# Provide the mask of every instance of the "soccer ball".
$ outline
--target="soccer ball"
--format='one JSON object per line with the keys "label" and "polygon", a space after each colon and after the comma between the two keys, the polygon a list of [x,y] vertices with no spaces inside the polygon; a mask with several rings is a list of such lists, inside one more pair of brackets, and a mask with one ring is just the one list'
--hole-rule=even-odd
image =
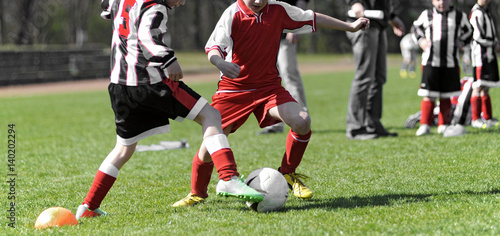
{"label": "soccer ball", "polygon": [[252,171],[246,179],[245,183],[249,186],[260,192],[264,194],[264,200],[260,202],[256,203],[246,202],[247,206],[254,210],[258,212],[263,212],[276,211],[281,209],[285,203],[287,199],[289,190],[288,188],[288,184],[284,176],[278,171],[272,168],[265,167]]}

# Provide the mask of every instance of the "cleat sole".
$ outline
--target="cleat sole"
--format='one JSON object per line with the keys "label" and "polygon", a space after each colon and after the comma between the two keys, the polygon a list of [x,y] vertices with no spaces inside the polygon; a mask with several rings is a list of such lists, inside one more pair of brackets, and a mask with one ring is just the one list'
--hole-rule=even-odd
{"label": "cleat sole", "polygon": [[240,199],[245,201],[252,202],[259,202],[263,200],[265,198],[262,196],[253,196],[237,194],[233,194],[225,192],[218,192],[217,194],[218,196],[227,197],[231,197]]}

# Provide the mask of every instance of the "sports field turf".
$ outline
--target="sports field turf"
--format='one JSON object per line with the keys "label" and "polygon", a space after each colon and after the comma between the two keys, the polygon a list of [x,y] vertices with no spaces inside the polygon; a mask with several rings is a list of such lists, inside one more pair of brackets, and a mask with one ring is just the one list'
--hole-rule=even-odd
{"label": "sports field turf", "polygon": [[[0,98],[0,119],[2,123],[2,158],[0,172],[3,178],[0,190],[0,235],[58,234],[63,235],[341,235],[500,235],[500,196],[499,129],[480,130],[467,127],[468,134],[462,137],[444,138],[436,133],[435,126],[427,137],[415,137],[415,129],[405,129],[403,125],[408,116],[420,110],[420,98],[416,94],[420,79],[400,79],[398,73],[399,63],[391,63],[388,82],[384,88],[384,123],[390,131],[400,133],[398,138],[384,138],[367,141],[348,141],[345,135],[345,115],[350,84],[353,76],[352,70],[340,70],[334,73],[309,73],[303,75],[312,123],[313,136],[301,165],[297,171],[310,176],[306,183],[316,194],[310,201],[304,201],[290,196],[282,211],[264,214],[253,212],[241,201],[216,197],[215,190],[217,178],[214,170],[206,204],[187,208],[175,209],[170,206],[189,192],[191,161],[201,142],[201,128],[192,121],[172,122],[172,133],[149,138],[139,143],[148,145],[166,141],[187,139],[192,148],[175,150],[137,153],[124,167],[101,207],[112,216],[81,220],[81,225],[34,231],[33,226],[38,214],[48,207],[59,206],[67,208],[74,212],[85,196],[101,162],[115,144],[114,120],[106,89],[100,91]],[[251,116],[249,121],[229,138],[241,174],[248,175],[252,170],[263,167],[279,167],[283,153],[286,133],[263,136],[255,136],[258,129],[256,120]],[[184,80],[209,100],[216,88],[216,83],[189,83],[189,75]],[[15,161],[8,163],[8,124],[15,124]],[[500,117],[500,89],[492,89],[493,115]],[[334,62],[343,58],[327,56],[302,56],[301,61],[318,60]],[[11,203],[15,203],[15,228],[8,227]],[[15,186],[13,194],[9,179],[15,177]],[[400,56],[394,56],[389,59],[398,62]],[[10,173],[9,164],[15,169]]]}

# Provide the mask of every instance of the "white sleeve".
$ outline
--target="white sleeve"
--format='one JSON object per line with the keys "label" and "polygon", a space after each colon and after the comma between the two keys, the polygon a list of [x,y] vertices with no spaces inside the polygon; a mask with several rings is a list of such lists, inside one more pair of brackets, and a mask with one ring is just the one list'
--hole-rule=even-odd
{"label": "white sleeve", "polygon": [[[428,11],[430,10],[424,10],[421,14],[416,21],[413,22],[413,29],[412,27],[413,33],[412,31],[413,35],[415,41],[419,42],[426,37],[425,32],[427,25],[426,27],[426,22],[428,22]],[[432,24],[432,22],[429,22],[429,24]]]}
{"label": "white sleeve", "polygon": [[231,29],[236,6],[233,4],[222,14],[206,44],[205,49],[206,53],[213,50],[218,50],[225,60],[225,58],[228,52],[232,50],[233,41],[231,37],[231,33],[232,33]]}
{"label": "white sleeve", "polygon": [[285,2],[273,1],[273,4],[278,4],[284,7],[288,17],[283,17],[283,22],[285,30],[282,32],[286,33],[291,32],[300,34],[311,33],[316,31],[316,16],[314,11],[310,10],[303,10],[299,7],[293,6]]}

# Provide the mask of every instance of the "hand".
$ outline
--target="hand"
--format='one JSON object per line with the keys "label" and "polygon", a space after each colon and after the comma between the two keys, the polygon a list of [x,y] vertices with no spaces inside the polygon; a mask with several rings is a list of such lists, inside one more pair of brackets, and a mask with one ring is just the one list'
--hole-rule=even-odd
{"label": "hand", "polygon": [[355,13],[357,19],[358,18],[364,17],[364,8],[362,4],[360,3],[356,3],[351,6],[351,10]]}
{"label": "hand", "polygon": [[370,24],[370,20],[366,18],[362,17],[360,18],[359,18],[354,22],[351,23],[352,28],[351,32],[355,32],[361,29],[361,30],[365,30],[369,28]]}
{"label": "hand", "polygon": [[427,49],[431,47],[431,42],[427,39],[423,39],[419,42],[419,47],[420,45],[421,49],[425,51]]}
{"label": "hand", "polygon": [[393,29],[394,34],[400,37],[404,35],[405,31],[405,26],[401,19],[399,17],[395,17],[390,21],[390,25],[394,28]]}
{"label": "hand", "polygon": [[223,74],[225,76],[231,79],[237,78],[238,77],[241,70],[241,67],[238,65],[237,64],[221,60],[216,66]]}
{"label": "hand", "polygon": [[177,82],[181,79],[183,78],[183,73],[181,68],[178,62],[176,61],[175,61],[167,67],[168,75],[168,79]]}

